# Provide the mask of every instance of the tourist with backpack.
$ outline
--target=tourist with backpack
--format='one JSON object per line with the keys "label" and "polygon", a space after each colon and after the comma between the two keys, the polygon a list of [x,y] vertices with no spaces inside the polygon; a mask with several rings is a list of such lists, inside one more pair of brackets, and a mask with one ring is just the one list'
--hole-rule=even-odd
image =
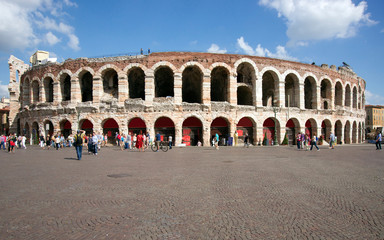
{"label": "tourist with backpack", "polygon": [[81,160],[82,156],[83,140],[85,132],[84,130],[78,130],[76,135],[74,137],[74,145],[76,149],[77,157],[78,160]]}

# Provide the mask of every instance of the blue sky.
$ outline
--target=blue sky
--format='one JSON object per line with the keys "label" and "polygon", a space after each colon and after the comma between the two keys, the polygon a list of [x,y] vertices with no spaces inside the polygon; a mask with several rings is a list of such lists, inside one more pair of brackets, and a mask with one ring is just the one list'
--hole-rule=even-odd
{"label": "blue sky", "polygon": [[31,55],[38,49],[48,51],[61,62],[68,58],[93,57],[139,52],[141,48],[153,51],[191,51],[247,54],[285,59],[308,63],[325,64],[341,66],[344,61],[349,64],[355,72],[367,82],[366,100],[368,104],[384,104],[384,92],[382,72],[384,68],[384,0],[257,0],[197,0],[193,1],[179,0],[113,0],[107,1],[95,0],[91,1],[57,0],[0,0],[0,97],[8,94],[7,87],[9,80],[8,59],[11,54],[28,63]]}

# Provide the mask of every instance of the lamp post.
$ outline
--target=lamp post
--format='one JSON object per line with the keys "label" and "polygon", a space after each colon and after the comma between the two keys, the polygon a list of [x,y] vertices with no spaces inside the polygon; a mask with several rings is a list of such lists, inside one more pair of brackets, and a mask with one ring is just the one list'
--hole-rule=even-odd
{"label": "lamp post", "polygon": [[276,106],[274,106],[272,107],[274,114],[275,118],[274,119],[275,126],[274,127],[274,145],[278,145],[277,140],[277,126],[276,115],[279,111],[280,113],[281,108]]}

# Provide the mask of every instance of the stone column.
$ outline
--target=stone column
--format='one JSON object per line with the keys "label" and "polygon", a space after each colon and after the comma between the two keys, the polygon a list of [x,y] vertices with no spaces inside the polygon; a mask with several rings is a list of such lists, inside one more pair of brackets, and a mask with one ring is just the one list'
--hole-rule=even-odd
{"label": "stone column", "polygon": [[321,90],[320,86],[316,86],[316,105],[314,109],[320,110],[321,108],[322,110],[321,105]]}
{"label": "stone column", "polygon": [[263,123],[260,124],[258,124],[256,130],[257,139],[255,140],[257,140],[256,143],[257,144],[259,143],[259,139],[262,146],[263,138],[264,140],[263,127]]}
{"label": "stone column", "polygon": [[262,107],[262,78],[260,77],[258,77],[255,82],[255,87],[254,91],[256,104],[257,107]]}
{"label": "stone column", "polygon": [[176,125],[175,126],[175,139],[173,141],[175,145],[176,146],[182,143],[182,126]]}
{"label": "stone column", "polygon": [[174,103],[177,105],[181,105],[182,103],[182,77],[180,73],[175,72],[174,75]]}
{"label": "stone column", "polygon": [[119,74],[118,79],[118,102],[122,104],[124,104],[124,102],[127,98],[128,100],[128,79],[126,75],[124,74]]}
{"label": "stone column", "polygon": [[39,102],[44,103],[46,102],[46,96],[45,92],[44,83],[43,83],[40,85],[39,86],[40,89]]}
{"label": "stone column", "polygon": [[103,85],[102,78],[99,76],[94,76],[93,79],[93,94],[92,92],[93,98],[93,103],[100,103],[103,92]]}
{"label": "stone column", "polygon": [[335,110],[335,88],[333,88],[335,87],[331,88],[331,96],[329,109],[334,110]]}
{"label": "stone column", "polygon": [[[145,105],[147,106],[151,106],[153,105],[153,101],[155,94],[154,75],[153,71],[152,70],[148,70],[145,74]],[[152,137],[152,134],[151,135]]]}
{"label": "stone column", "polygon": [[276,94],[276,106],[279,107],[285,107],[285,83],[284,81],[280,81],[278,85],[278,88]]}
{"label": "stone column", "polygon": [[235,73],[231,74],[230,73],[229,80],[229,88],[228,86],[229,92],[229,97],[228,102],[232,105],[237,105],[237,74]]}
{"label": "stone column", "polygon": [[210,125],[208,124],[204,124],[203,122],[203,130],[202,128],[203,134],[203,146],[208,147],[210,146],[211,142],[211,136]]}
{"label": "stone column", "polygon": [[305,88],[304,83],[300,83],[299,86],[299,92],[298,107],[301,109],[305,109]]}
{"label": "stone column", "polygon": [[203,78],[202,89],[202,103],[210,105],[211,101],[211,80],[209,75],[205,74],[204,74]]}
{"label": "stone column", "polygon": [[61,103],[61,95],[60,82],[54,81],[53,84],[53,104],[57,105],[60,101]]}
{"label": "stone column", "polygon": [[78,78],[71,78],[71,102],[73,103],[77,103],[82,101],[81,90],[80,83]]}

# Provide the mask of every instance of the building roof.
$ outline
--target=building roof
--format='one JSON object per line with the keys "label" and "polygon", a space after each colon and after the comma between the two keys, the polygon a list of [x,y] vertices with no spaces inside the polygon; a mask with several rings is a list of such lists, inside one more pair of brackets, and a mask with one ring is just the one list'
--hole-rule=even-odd
{"label": "building roof", "polygon": [[365,108],[384,108],[384,106],[382,105],[365,105]]}

